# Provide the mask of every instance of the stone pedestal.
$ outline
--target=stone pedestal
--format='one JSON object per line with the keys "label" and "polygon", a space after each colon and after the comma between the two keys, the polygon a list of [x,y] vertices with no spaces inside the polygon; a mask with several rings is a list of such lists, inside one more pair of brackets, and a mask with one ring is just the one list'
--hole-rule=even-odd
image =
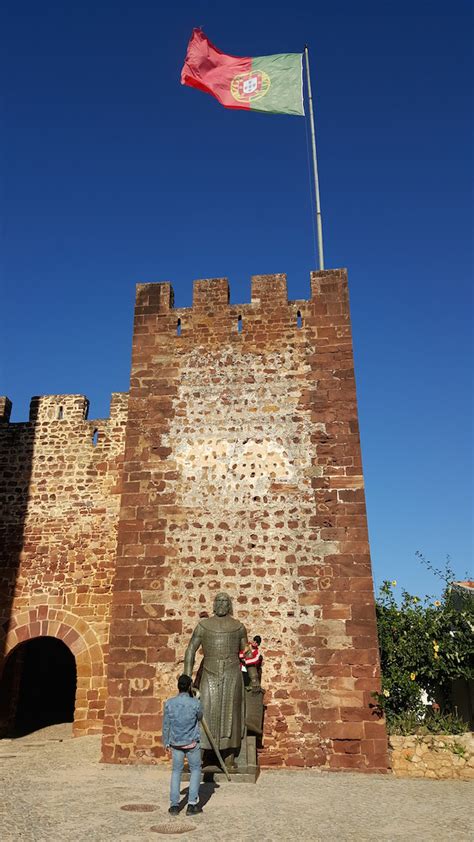
{"label": "stone pedestal", "polygon": [[[230,772],[232,782],[249,783],[255,783],[259,777],[260,771],[257,761],[256,740],[256,736],[245,733],[239,754],[236,758],[237,768]],[[220,766],[213,763],[203,765],[202,772],[202,782],[214,782],[219,783],[228,781]],[[183,772],[182,781],[189,781],[190,776],[189,772]]]}

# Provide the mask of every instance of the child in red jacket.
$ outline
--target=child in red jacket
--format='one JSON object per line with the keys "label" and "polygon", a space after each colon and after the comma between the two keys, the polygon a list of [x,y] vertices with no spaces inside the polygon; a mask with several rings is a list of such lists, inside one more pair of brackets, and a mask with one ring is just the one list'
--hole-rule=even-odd
{"label": "child in red jacket", "polygon": [[259,650],[262,639],[260,635],[256,635],[248,646],[243,650],[239,652],[239,656],[241,663],[241,670],[243,674],[244,682],[247,686],[248,680],[248,675],[247,666],[255,666],[257,669],[259,679],[260,681],[261,677],[263,658]]}

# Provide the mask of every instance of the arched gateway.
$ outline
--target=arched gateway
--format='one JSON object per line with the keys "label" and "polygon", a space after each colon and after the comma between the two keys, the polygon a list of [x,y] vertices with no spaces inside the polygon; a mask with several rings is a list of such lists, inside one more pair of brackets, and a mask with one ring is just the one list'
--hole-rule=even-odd
{"label": "arched gateway", "polygon": [[[4,656],[0,688],[2,728],[4,732],[13,726],[20,732],[31,726],[40,727],[58,721],[73,721],[73,730],[75,735],[101,732],[105,700],[105,682],[103,652],[95,634],[88,624],[72,613],[46,606],[38,606],[12,618],[4,644]],[[28,690],[36,680],[35,698],[27,699]],[[35,701],[37,705],[36,712],[33,707]]]}
{"label": "arched gateway", "polygon": [[74,721],[74,715],[77,675],[75,659],[70,649],[60,639],[49,636],[39,636],[18,644],[7,658],[0,683],[0,717],[4,723],[6,736],[21,736],[31,733],[47,726]]}

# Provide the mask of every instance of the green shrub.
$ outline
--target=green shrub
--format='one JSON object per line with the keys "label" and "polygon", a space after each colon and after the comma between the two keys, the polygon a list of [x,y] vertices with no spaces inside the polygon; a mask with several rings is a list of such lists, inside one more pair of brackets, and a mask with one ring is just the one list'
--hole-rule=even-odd
{"label": "green shrub", "polygon": [[463,734],[469,730],[468,724],[454,714],[435,714],[429,713],[423,718],[411,711],[407,711],[399,714],[387,713],[387,729],[389,734],[398,735],[426,735],[447,734],[451,735],[456,734]]}
{"label": "green shrub", "polygon": [[[399,603],[394,596],[396,581],[383,581],[376,602],[377,621],[381,655],[382,693],[374,694],[376,711],[386,716],[390,733],[462,733],[468,728],[450,709],[450,694],[452,681],[462,677],[468,680],[474,677],[473,639],[474,623],[474,607],[470,598],[460,602],[459,595],[455,595],[451,586],[453,577],[448,563],[444,575],[435,570],[445,580],[445,590],[440,601],[427,597],[421,599],[403,590]],[[436,700],[435,710],[423,703],[424,692],[430,700]],[[417,554],[432,571],[432,566]]]}

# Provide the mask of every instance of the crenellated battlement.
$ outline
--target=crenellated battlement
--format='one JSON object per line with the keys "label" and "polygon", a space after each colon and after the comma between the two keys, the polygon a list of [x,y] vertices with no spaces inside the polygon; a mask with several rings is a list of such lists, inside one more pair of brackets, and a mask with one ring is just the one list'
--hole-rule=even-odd
{"label": "crenellated battlement", "polygon": [[[310,275],[310,298],[298,300],[288,300],[287,274],[254,275],[251,279],[251,299],[249,303],[231,304],[228,278],[212,278],[195,280],[193,284],[193,307],[175,308],[173,287],[170,282],[139,284],[137,290],[135,313],[135,342],[139,340],[142,348],[151,340],[151,336],[159,334],[166,340],[174,335],[192,342],[199,342],[212,335],[222,341],[227,337],[235,339],[239,334],[239,341],[254,341],[257,334],[268,330],[276,342],[282,329],[294,327],[305,327],[310,318],[317,316],[320,328],[346,324],[349,320],[347,274],[345,269],[314,271]],[[144,335],[148,335],[149,339],[143,342]]]}
{"label": "crenellated battlement", "polygon": [[10,419],[12,407],[12,403],[10,399],[6,396],[0,396],[0,422],[4,422],[8,423]]}
{"label": "crenellated battlement", "polygon": [[287,278],[286,274],[276,274],[274,275],[257,275],[252,277],[251,282],[251,298],[252,304],[272,305],[276,304],[280,306],[288,303],[287,282]]}
{"label": "crenellated battlement", "polygon": [[[112,393],[111,397],[109,417],[100,419],[88,419],[90,402],[86,396],[78,394],[65,394],[33,396],[30,402],[28,423],[56,422],[82,422],[87,421],[91,424],[103,423],[120,420],[126,421],[128,401],[128,393]],[[0,422],[10,423],[12,404],[11,400],[5,396],[0,396]],[[25,427],[25,422],[13,422],[12,426],[20,424]]]}
{"label": "crenellated battlement", "polygon": [[84,395],[65,394],[60,395],[45,395],[32,397],[30,403],[29,420],[34,422],[39,421],[87,420],[89,408],[89,401]]}
{"label": "crenellated battlement", "polygon": [[212,279],[207,279],[195,280],[193,284],[193,309],[201,310],[229,305],[230,301],[230,290],[227,278],[216,278]]}
{"label": "crenellated battlement", "polygon": [[310,304],[317,300],[339,299],[343,288],[347,288],[347,271],[344,268],[310,272],[310,298],[295,302],[288,300],[287,275],[283,273],[275,274],[257,275],[251,276],[251,302],[237,305],[230,305],[230,290],[228,278],[197,279],[193,283],[193,304],[191,308],[174,308],[174,293],[172,285],[169,281],[138,284],[136,296],[136,315],[143,316],[154,314],[167,315],[173,310],[185,314],[194,311],[211,311],[240,308],[274,308],[286,305],[291,307],[295,304]]}

